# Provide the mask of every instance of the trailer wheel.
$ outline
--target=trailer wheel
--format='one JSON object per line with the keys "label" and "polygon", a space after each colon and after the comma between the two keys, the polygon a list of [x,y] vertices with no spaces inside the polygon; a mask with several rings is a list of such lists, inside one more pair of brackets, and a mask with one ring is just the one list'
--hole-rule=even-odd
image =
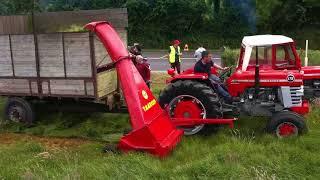
{"label": "trailer wheel", "polygon": [[290,111],[282,111],[284,112],[280,112],[273,115],[272,118],[267,125],[267,131],[276,135],[277,137],[282,138],[291,137],[295,137],[304,133],[307,131],[307,127],[304,118],[298,114]]}
{"label": "trailer wheel", "polygon": [[32,124],[34,120],[34,112],[32,107],[30,103],[24,99],[22,98],[17,97],[13,97],[8,99],[5,108],[5,119],[18,123],[21,123],[28,126],[32,125]]}
{"label": "trailer wheel", "polygon": [[[159,103],[161,107],[166,109],[171,117],[180,118],[217,118],[222,116],[221,110],[221,104],[218,95],[208,86],[202,83],[196,81],[186,80],[184,81],[177,81],[173,83],[168,85],[161,93],[159,97]],[[181,127],[184,131],[185,135],[193,135],[199,132],[204,128],[204,124],[194,126],[185,126]],[[209,126],[213,127],[214,125]]]}

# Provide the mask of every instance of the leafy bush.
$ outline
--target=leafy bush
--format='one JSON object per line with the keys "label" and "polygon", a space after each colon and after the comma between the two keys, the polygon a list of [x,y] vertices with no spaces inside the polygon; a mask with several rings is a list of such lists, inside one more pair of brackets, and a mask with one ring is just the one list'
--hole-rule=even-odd
{"label": "leafy bush", "polygon": [[237,61],[239,57],[239,52],[241,52],[237,49],[235,49],[225,48],[225,49],[221,56],[223,65],[226,66],[236,65],[237,63]]}
{"label": "leafy bush", "polygon": [[[308,60],[309,58],[308,64],[309,66],[314,65],[320,65],[320,50],[309,50],[308,53]],[[304,65],[305,51],[301,50],[297,52],[301,55],[300,56],[301,60],[303,65]]]}

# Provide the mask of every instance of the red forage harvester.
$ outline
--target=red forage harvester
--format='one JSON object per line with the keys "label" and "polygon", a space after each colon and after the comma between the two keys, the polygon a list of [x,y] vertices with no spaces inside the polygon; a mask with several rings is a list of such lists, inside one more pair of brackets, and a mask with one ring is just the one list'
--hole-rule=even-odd
{"label": "red forage harvester", "polygon": [[132,131],[122,137],[118,145],[118,148],[125,152],[133,150],[141,151],[145,151],[162,157],[168,154],[176,145],[180,140],[183,134],[183,130],[178,130],[171,121],[166,112],[162,109],[145,83],[132,62],[126,47],[121,40],[118,34],[108,22],[93,22],[86,25],[85,28],[96,33],[96,34],[104,45],[115,65],[126,102],[129,111]]}

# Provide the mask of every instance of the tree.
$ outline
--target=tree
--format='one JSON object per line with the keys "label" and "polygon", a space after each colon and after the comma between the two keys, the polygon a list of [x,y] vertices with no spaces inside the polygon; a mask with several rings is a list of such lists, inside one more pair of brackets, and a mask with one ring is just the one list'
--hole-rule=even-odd
{"label": "tree", "polygon": [[39,6],[39,1],[37,0],[2,0],[0,3],[0,14],[3,15],[23,14],[27,14],[35,10],[37,11],[40,9]]}
{"label": "tree", "polygon": [[271,0],[267,2],[262,0],[257,0],[257,8],[259,23],[259,32],[279,33],[298,30],[305,24],[306,20],[306,8],[304,2],[301,0]]}

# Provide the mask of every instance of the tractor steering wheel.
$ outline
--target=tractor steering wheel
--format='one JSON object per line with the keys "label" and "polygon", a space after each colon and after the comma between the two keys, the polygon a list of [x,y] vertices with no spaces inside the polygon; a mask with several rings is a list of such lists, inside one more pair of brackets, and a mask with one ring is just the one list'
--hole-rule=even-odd
{"label": "tractor steering wheel", "polygon": [[230,66],[229,68],[221,73],[219,77],[223,82],[226,78],[231,76],[232,72],[234,66]]}

